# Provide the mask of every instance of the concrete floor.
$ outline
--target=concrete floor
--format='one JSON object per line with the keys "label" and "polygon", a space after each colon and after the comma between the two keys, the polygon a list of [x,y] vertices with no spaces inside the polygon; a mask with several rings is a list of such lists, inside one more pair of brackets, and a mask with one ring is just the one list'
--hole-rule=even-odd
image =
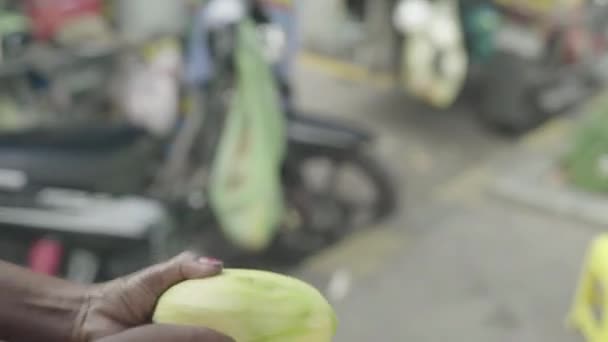
{"label": "concrete floor", "polygon": [[[338,81],[304,62],[298,75],[301,106],[308,110],[355,121],[373,129],[378,135],[377,151],[387,163],[402,194],[401,210],[389,221],[358,234],[311,260],[299,270],[300,276],[317,285],[332,297],[339,314],[340,324],[337,342],[400,341],[427,342],[463,341],[476,342],[501,341],[569,342],[582,340],[564,328],[564,322],[587,244],[596,231],[568,221],[504,203],[485,192],[490,174],[484,166],[488,161],[515,148],[515,142],[499,137],[480,126],[467,107],[445,113],[437,113],[412,103],[396,92]],[[339,295],[335,295],[336,282],[340,283]]]}

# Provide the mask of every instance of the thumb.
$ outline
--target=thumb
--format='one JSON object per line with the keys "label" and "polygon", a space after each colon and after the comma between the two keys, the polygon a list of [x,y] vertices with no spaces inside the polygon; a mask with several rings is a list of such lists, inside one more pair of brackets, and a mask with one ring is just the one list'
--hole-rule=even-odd
{"label": "thumb", "polygon": [[186,326],[163,325],[151,324],[128,330],[122,333],[99,340],[98,342],[146,342],[150,341],[161,342],[235,342],[232,338],[223,335],[209,329]]}
{"label": "thumb", "polygon": [[150,295],[157,297],[159,296],[172,286],[186,280],[204,278],[213,276],[222,272],[223,264],[221,261],[210,258],[202,258],[193,253],[186,252],[164,263],[159,264],[143,270],[129,277],[128,282],[144,287]]}

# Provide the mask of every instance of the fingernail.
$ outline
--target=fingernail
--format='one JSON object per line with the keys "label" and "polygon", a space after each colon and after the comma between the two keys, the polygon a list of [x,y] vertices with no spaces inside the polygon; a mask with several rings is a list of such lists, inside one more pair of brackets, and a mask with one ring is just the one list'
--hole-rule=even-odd
{"label": "fingernail", "polygon": [[216,267],[223,266],[223,262],[220,260],[214,258],[206,257],[202,257],[198,259],[198,262],[204,264],[214,266]]}

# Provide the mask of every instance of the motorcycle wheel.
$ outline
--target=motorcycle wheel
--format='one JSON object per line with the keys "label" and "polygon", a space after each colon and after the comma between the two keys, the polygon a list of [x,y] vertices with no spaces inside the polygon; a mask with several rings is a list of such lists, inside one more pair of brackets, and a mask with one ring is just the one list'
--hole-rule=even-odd
{"label": "motorcycle wheel", "polygon": [[388,217],[396,209],[397,195],[388,173],[374,157],[362,151],[349,155],[338,155],[321,151],[298,158],[292,165],[287,177],[289,183],[286,187],[287,214],[283,227],[270,253],[280,255],[283,260],[293,262],[336,242],[354,230],[375,224]]}

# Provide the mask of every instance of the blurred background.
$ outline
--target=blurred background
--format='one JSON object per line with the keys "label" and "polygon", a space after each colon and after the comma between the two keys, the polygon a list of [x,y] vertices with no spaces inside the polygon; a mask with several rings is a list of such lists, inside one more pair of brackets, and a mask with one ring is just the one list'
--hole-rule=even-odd
{"label": "blurred background", "polygon": [[[181,0],[0,0],[0,257],[39,272],[90,284],[124,275],[188,249],[225,260],[229,267],[261,268],[293,274],[317,286],[337,308],[340,324],[337,341],[583,341],[578,333],[565,327],[589,244],[608,224],[608,2],[599,0]],[[600,253],[589,253],[589,261],[604,263]],[[603,319],[603,308],[598,306],[594,318]]]}

